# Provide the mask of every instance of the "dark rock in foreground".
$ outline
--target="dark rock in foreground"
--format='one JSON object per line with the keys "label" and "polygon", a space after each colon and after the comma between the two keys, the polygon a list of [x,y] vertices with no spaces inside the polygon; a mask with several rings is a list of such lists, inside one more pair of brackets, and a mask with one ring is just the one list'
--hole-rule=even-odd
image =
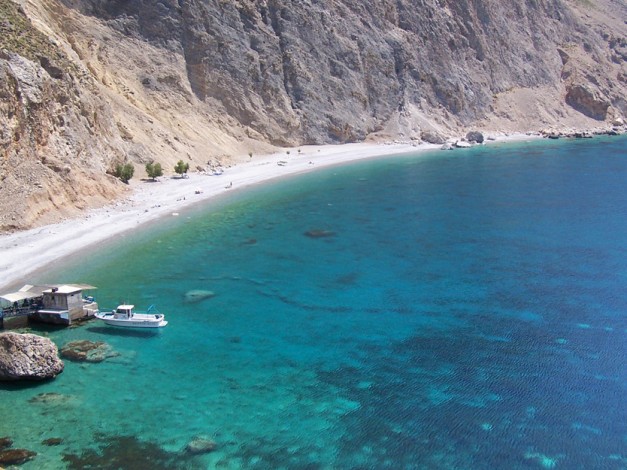
{"label": "dark rock in foreground", "polygon": [[0,452],[0,464],[9,465],[19,465],[24,463],[32,459],[37,455],[36,452],[30,451],[26,449],[7,449]]}
{"label": "dark rock in foreground", "polygon": [[7,437],[3,437],[1,438],[0,439],[0,451],[8,448],[12,446],[13,444],[13,442],[11,438]]}
{"label": "dark rock in foreground", "polygon": [[57,346],[50,339],[31,334],[20,334],[12,332],[0,333],[0,380],[10,381],[23,380],[42,380],[54,378],[63,371],[64,365],[58,355]]}

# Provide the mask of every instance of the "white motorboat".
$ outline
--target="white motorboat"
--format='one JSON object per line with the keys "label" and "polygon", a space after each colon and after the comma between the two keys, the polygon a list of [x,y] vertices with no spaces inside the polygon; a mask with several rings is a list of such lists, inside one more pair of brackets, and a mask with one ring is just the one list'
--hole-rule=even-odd
{"label": "white motorboat", "polygon": [[115,310],[109,311],[100,311],[95,314],[95,317],[103,321],[108,325],[121,327],[134,328],[158,328],[166,326],[168,322],[165,319],[165,315],[158,313],[150,313],[151,308],[146,312],[134,312],[134,305],[126,305],[119,305]]}

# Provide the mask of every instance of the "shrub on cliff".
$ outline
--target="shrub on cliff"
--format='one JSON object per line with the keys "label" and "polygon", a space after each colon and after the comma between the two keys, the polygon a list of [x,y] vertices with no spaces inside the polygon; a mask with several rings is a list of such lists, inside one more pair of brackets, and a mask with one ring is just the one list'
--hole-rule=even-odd
{"label": "shrub on cliff", "polygon": [[133,177],[134,171],[134,167],[130,162],[125,164],[117,164],[113,172],[112,172],[115,177],[119,178],[122,182],[127,183]]}

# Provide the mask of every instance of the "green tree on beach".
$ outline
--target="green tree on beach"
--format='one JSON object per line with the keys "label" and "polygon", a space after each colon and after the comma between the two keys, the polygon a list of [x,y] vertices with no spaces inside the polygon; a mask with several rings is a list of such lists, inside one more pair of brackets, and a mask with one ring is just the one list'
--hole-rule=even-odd
{"label": "green tree on beach", "polygon": [[163,171],[161,166],[160,163],[153,163],[151,162],[146,164],[146,172],[148,176],[149,177],[154,180],[158,177],[163,175]]}
{"label": "green tree on beach", "polygon": [[133,177],[134,171],[134,166],[130,163],[123,164],[119,163],[116,166],[113,172],[114,176],[120,179],[124,183],[128,184],[129,180]]}
{"label": "green tree on beach", "polygon": [[186,174],[189,169],[189,163],[185,163],[183,160],[179,160],[174,168],[175,172],[180,175],[183,176]]}

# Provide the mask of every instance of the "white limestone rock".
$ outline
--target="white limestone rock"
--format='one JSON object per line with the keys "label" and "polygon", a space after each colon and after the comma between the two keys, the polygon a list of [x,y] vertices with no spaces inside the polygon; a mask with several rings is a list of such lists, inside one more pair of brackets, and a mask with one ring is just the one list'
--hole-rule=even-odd
{"label": "white limestone rock", "polygon": [[60,360],[56,344],[47,338],[32,334],[22,334],[11,332],[0,333],[0,380],[8,381],[27,380],[44,380],[54,378],[64,370],[64,363]]}

